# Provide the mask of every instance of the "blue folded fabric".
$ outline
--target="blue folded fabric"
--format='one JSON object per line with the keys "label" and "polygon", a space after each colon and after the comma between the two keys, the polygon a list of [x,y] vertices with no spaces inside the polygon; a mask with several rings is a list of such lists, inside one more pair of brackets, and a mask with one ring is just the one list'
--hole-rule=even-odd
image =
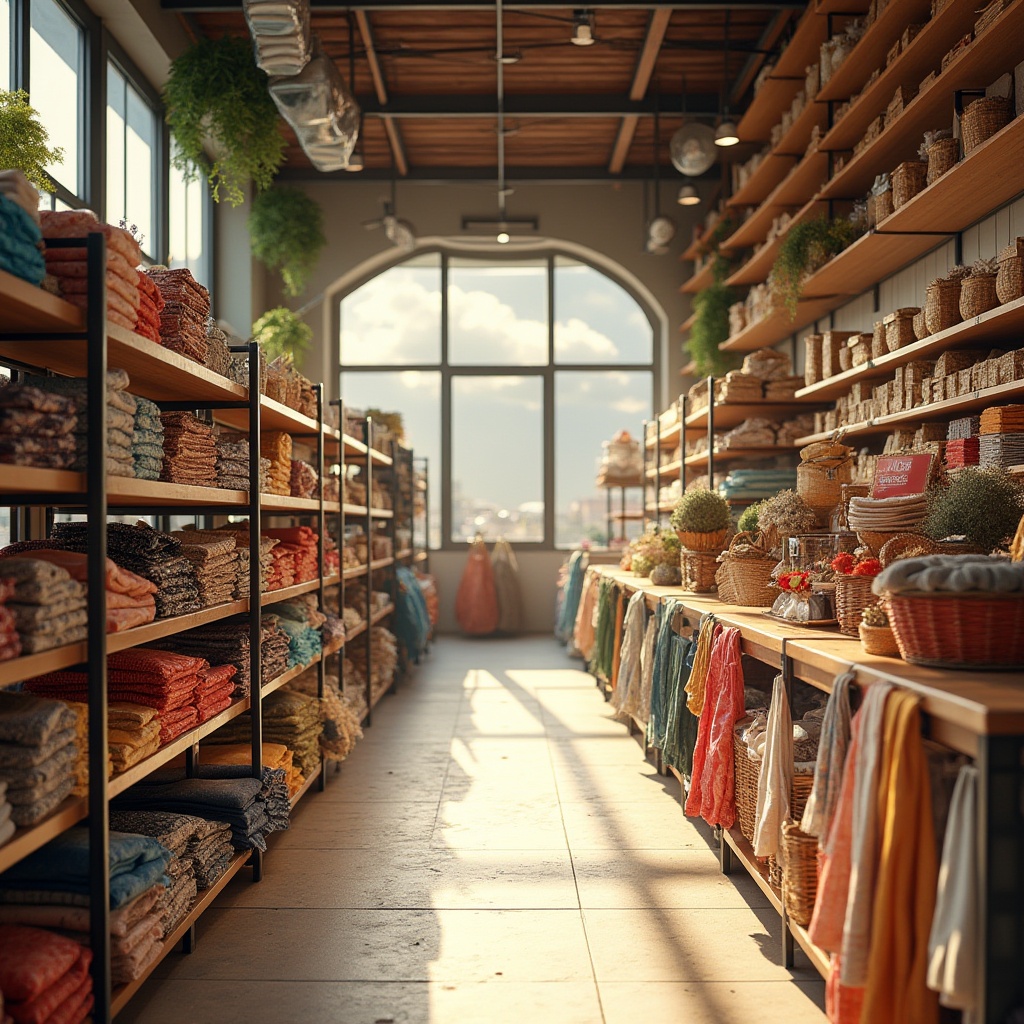
{"label": "blue folded fabric", "polygon": [[20,205],[5,195],[0,194],[0,268],[35,285],[40,285],[46,274],[45,260],[39,246],[42,236],[40,227]]}

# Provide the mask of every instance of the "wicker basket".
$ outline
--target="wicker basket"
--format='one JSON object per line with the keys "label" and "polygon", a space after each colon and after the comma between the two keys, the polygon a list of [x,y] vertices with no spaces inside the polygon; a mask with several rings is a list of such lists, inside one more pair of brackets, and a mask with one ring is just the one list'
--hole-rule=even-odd
{"label": "wicker basket", "polygon": [[891,187],[880,193],[875,196],[875,217],[876,223],[881,223],[894,212],[894,205],[892,188]]}
{"label": "wicker basket", "polygon": [[998,257],[998,272],[996,280],[996,292],[1000,303],[1006,303],[1024,296],[1024,238],[1017,238],[1014,243],[1001,250]]}
{"label": "wicker basket", "polygon": [[872,336],[868,334],[861,334],[850,340],[848,344],[851,356],[851,365],[855,367],[866,364],[871,359],[872,349]]}
{"label": "wicker basket", "polygon": [[937,667],[1000,670],[1018,670],[1024,667],[1024,594],[986,593],[900,594],[888,595],[887,604],[890,623],[903,658],[910,663]]}
{"label": "wicker basket", "polygon": [[692,593],[713,593],[716,587],[717,552],[701,552],[682,550],[681,555],[682,585],[685,591]]}
{"label": "wicker basket", "polygon": [[901,535],[895,532],[867,531],[858,530],[857,533],[858,538],[862,545],[868,547],[875,555],[879,555],[884,545],[894,538]]}
{"label": "wicker basket", "polygon": [[951,138],[944,138],[933,143],[927,150],[927,169],[926,184],[930,185],[954,166],[958,162],[960,154],[960,145],[959,140]]}
{"label": "wicker basket", "polygon": [[951,328],[962,321],[960,310],[960,300],[962,280],[958,278],[951,279],[937,278],[929,284],[926,294],[925,316],[929,335]]}
{"label": "wicker basket", "polygon": [[782,827],[783,897],[787,915],[799,925],[806,926],[810,923],[814,908],[818,881],[818,838],[802,831],[795,820],[785,822]]}
{"label": "wicker basket", "polygon": [[739,555],[735,550],[739,544],[752,542],[754,538],[748,533],[740,533],[734,537],[727,552],[723,555],[716,576],[719,599],[728,604],[752,607],[771,607],[778,595],[772,584],[772,573],[777,561],[766,552],[761,555],[751,553]]}
{"label": "wicker basket", "polygon": [[827,525],[832,511],[840,501],[842,485],[851,483],[853,478],[853,462],[850,456],[801,462],[797,468],[797,492],[806,504],[816,513],[820,525]]}
{"label": "wicker basket", "polygon": [[914,316],[913,321],[913,326],[914,334],[917,340],[922,340],[929,336],[930,332],[928,331],[926,319],[926,314],[923,308],[919,313]]}
{"label": "wicker basket", "polygon": [[676,533],[680,541],[682,548],[692,552],[714,552],[716,555],[724,549],[728,533],[728,529],[712,532],[690,532],[676,529]]}
{"label": "wicker basket", "polygon": [[747,746],[734,734],[734,761],[735,797],[737,820],[741,833],[748,842],[753,843],[756,816],[756,808],[761,764],[761,760],[752,760],[747,753]]}
{"label": "wicker basket", "polygon": [[853,353],[848,345],[843,345],[839,352],[838,359],[841,371],[847,371],[851,369],[853,365]]}
{"label": "wicker basket", "polygon": [[994,308],[1000,304],[996,289],[997,274],[977,274],[963,279],[961,287],[960,304],[960,312],[963,320],[969,320]]}
{"label": "wicker basket", "polygon": [[908,202],[918,193],[926,187],[927,179],[927,164],[921,161],[907,161],[897,166],[891,173],[893,209],[898,209]]}
{"label": "wicker basket", "polygon": [[859,626],[859,633],[862,647],[867,654],[884,657],[899,657],[899,650],[893,630],[888,626],[872,626],[861,622]]}
{"label": "wicker basket", "polygon": [[915,339],[913,319],[921,310],[917,307],[904,307],[895,311],[884,318],[885,333],[887,349],[892,352],[912,343]]}
{"label": "wicker basket", "polygon": [[822,370],[822,334],[811,334],[805,340],[805,385],[809,387],[823,379]]}
{"label": "wicker basket", "polygon": [[875,602],[872,592],[873,577],[840,574],[835,577],[835,598],[836,612],[840,633],[851,636],[857,636],[863,610]]}
{"label": "wicker basket", "polygon": [[872,335],[871,350],[871,359],[877,359],[887,354],[889,350],[886,341],[886,332],[884,322],[880,321],[874,323]]}
{"label": "wicker basket", "polygon": [[989,138],[1008,124],[1012,117],[1012,100],[1008,97],[991,96],[979,98],[967,106],[961,114],[960,123],[965,157]]}
{"label": "wicker basket", "polygon": [[911,532],[903,532],[894,535],[890,535],[888,540],[877,549],[878,556],[884,568],[892,563],[910,555],[926,555],[939,553],[942,547],[939,543],[924,535]]}

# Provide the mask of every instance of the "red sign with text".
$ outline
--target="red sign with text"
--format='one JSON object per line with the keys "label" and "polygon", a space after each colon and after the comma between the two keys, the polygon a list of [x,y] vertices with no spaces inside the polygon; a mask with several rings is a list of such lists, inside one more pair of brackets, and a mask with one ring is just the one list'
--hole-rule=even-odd
{"label": "red sign with text", "polygon": [[933,454],[913,454],[907,455],[884,456],[878,459],[870,497],[877,498],[903,497],[923,493],[927,488],[930,477]]}

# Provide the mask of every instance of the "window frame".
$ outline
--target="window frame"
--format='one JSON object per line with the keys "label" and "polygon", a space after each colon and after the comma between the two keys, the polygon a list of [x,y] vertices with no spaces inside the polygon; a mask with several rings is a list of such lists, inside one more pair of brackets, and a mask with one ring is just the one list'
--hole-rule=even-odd
{"label": "window frame", "polygon": [[[441,470],[440,483],[441,509],[441,545],[430,550],[442,552],[464,552],[466,541],[452,538],[452,379],[459,376],[478,377],[506,376],[539,377],[543,379],[543,496],[544,502],[543,539],[539,541],[514,541],[514,547],[520,551],[553,552],[567,550],[556,546],[555,465],[555,375],[560,372],[646,372],[651,374],[651,409],[655,409],[660,392],[662,366],[660,321],[654,309],[624,281],[606,268],[574,252],[555,246],[538,247],[525,252],[499,253],[449,245],[431,245],[410,254],[398,253],[393,261],[353,280],[344,290],[333,294],[330,308],[332,357],[338,373],[338,392],[345,401],[340,374],[389,373],[408,371],[441,372]],[[547,262],[548,361],[546,365],[449,365],[449,330],[448,283],[449,260],[462,258],[485,259],[495,265],[536,259]],[[404,263],[428,255],[439,255],[441,299],[441,355],[439,364],[373,364],[343,365],[340,352],[341,306],[344,299],[375,278]],[[647,363],[555,363],[555,261],[558,256],[587,266],[624,289],[643,312],[652,330],[651,360]]]}

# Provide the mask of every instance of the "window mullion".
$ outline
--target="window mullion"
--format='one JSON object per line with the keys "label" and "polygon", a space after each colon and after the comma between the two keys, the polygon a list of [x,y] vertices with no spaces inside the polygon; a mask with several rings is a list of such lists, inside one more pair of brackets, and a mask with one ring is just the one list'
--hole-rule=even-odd
{"label": "window mullion", "polygon": [[440,267],[441,277],[441,426],[441,549],[449,547],[452,542],[452,492],[451,483],[452,461],[452,372],[448,362],[449,327],[448,276],[448,256],[442,253]]}

